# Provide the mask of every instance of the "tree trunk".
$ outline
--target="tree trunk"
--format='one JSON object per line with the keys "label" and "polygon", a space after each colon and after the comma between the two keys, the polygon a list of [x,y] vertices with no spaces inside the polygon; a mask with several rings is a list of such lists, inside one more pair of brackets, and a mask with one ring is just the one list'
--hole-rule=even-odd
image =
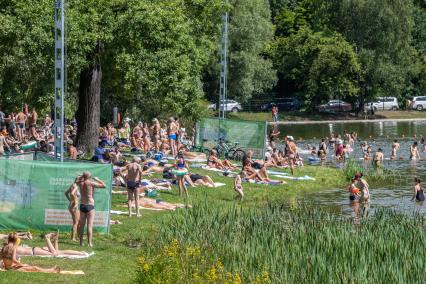
{"label": "tree trunk", "polygon": [[78,96],[79,97],[78,108],[76,113],[77,129],[77,135],[76,144],[78,149],[86,153],[92,153],[95,148],[98,144],[99,138],[100,114],[100,99],[101,91],[102,71],[99,58],[100,52],[99,43],[95,50],[87,56],[87,61],[91,63],[81,71],[80,78]]}

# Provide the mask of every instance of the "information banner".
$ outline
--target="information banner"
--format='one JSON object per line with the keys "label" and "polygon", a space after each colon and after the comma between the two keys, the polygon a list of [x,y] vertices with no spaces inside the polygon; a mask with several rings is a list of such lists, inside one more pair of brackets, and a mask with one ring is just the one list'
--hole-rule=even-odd
{"label": "information banner", "polygon": [[95,203],[95,213],[94,230],[101,233],[109,233],[109,215],[111,203],[111,194],[112,170],[111,165],[84,163],[67,163],[35,161],[7,160],[0,160],[0,229],[9,230],[24,230],[28,229],[47,230],[70,230],[72,223],[71,215],[68,211],[68,201],[64,194],[76,177],[85,171],[89,171],[93,177],[97,177],[106,183],[106,188],[100,189],[95,189],[94,197]]}

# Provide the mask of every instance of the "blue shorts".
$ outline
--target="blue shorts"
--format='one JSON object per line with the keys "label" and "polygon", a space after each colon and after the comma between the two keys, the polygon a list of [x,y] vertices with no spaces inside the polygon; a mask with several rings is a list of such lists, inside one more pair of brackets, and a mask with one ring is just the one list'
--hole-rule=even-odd
{"label": "blue shorts", "polygon": [[177,135],[176,134],[172,134],[168,136],[170,140],[177,140]]}

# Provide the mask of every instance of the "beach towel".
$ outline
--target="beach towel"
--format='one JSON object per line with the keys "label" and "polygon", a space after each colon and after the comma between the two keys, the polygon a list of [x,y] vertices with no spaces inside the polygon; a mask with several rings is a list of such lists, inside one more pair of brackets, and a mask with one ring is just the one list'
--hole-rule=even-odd
{"label": "beach towel", "polygon": [[215,187],[221,187],[227,185],[224,183],[223,183],[218,182],[214,183]]}
{"label": "beach towel", "polygon": [[247,182],[253,184],[267,185],[271,185],[278,186],[276,185],[281,185],[284,183],[272,181],[271,182],[263,181],[257,181],[252,179],[248,180],[249,179],[243,179],[244,182]]}
{"label": "beach towel", "polygon": [[273,174],[278,175],[289,175],[289,173],[278,171],[268,170],[268,172],[267,170],[268,174],[275,175]]}
{"label": "beach towel", "polygon": [[[83,275],[85,274],[84,271],[80,270],[74,270],[72,271],[60,271],[59,275],[60,274],[69,275]],[[5,272],[8,270],[1,269],[0,267],[0,272]],[[24,272],[26,273],[35,273],[37,272]],[[18,272],[16,271],[18,270],[11,270],[9,271],[13,271]],[[25,271],[18,271],[19,272],[23,272]],[[44,272],[40,272],[38,273],[42,273]],[[54,274],[53,272],[52,274]]]}
{"label": "beach towel", "polygon": [[291,180],[298,181],[315,181],[316,179],[307,175],[301,177],[297,177],[285,175],[276,175],[275,173],[274,177],[278,177],[279,178]]}
{"label": "beach towel", "polygon": [[55,256],[51,255],[35,256],[31,256],[34,257],[50,258],[54,257],[56,258],[73,259],[85,259],[90,257],[96,254],[95,253],[95,252],[88,253],[86,252],[82,252],[86,254],[84,255],[59,255]]}

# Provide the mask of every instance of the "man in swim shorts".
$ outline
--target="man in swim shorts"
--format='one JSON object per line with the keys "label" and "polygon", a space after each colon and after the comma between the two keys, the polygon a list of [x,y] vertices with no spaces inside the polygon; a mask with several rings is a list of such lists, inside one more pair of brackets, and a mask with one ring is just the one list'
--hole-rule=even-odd
{"label": "man in swim shorts", "polygon": [[21,110],[16,116],[17,132],[17,138],[20,142],[21,141],[24,139],[25,133],[25,123],[27,119],[27,117]]}
{"label": "man in swim shorts", "polygon": [[140,164],[140,157],[134,157],[131,164],[130,162],[125,168],[127,171],[127,184],[128,200],[127,205],[128,203],[128,216],[131,217],[132,213],[132,201],[135,201],[136,211],[136,216],[140,218],[139,203],[139,190],[141,178],[143,174],[142,168]]}
{"label": "man in swim shorts", "polygon": [[92,235],[92,231],[93,223],[95,215],[95,205],[93,196],[95,188],[104,188],[106,187],[105,183],[96,177],[91,180],[91,172],[84,172],[81,178],[77,184],[79,186],[81,195],[80,214],[79,230],[80,246],[83,246],[83,241],[84,229],[87,221],[87,227],[88,243],[90,247],[93,247]]}

